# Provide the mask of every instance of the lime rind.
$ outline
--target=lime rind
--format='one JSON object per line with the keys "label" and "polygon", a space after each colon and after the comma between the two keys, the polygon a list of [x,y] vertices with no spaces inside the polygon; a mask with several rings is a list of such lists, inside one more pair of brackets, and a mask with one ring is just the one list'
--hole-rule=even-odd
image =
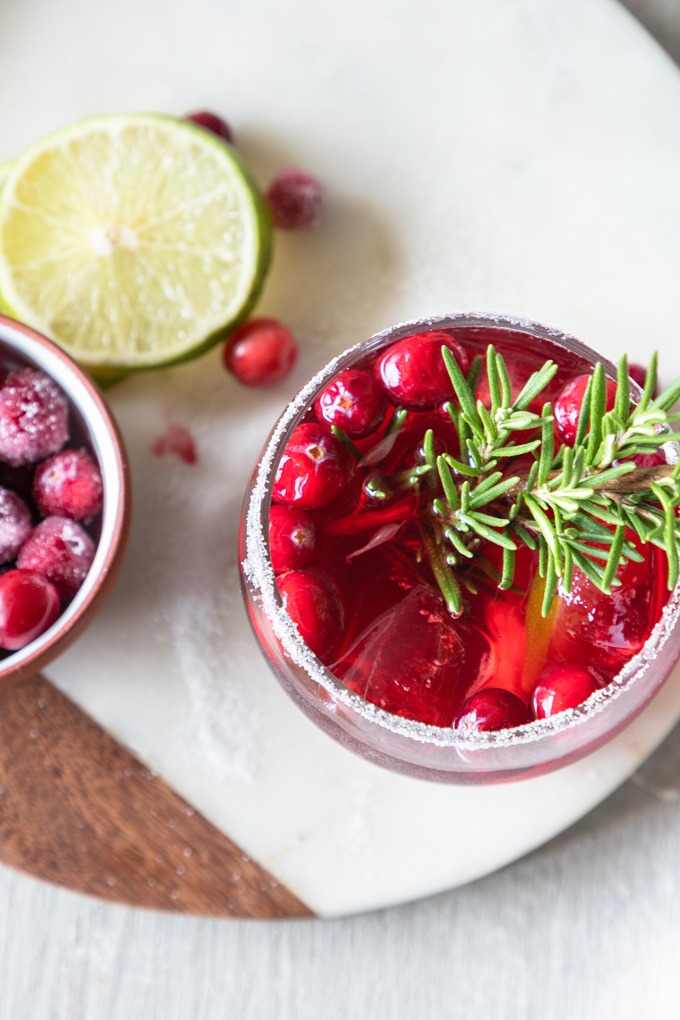
{"label": "lime rind", "polygon": [[230,146],[189,122],[153,114],[125,114],[91,118],[60,130],[30,147],[10,164],[0,196],[0,299],[9,313],[50,336],[95,374],[103,377],[180,362],[203,353],[249,314],[259,295],[271,257],[272,231],[268,211],[260,192]]}

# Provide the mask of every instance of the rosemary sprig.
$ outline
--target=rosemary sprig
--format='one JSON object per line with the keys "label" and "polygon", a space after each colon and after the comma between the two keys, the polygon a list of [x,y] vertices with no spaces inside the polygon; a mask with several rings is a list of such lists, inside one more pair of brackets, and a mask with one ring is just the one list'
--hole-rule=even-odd
{"label": "rosemary sprig", "polygon": [[[668,585],[674,588],[680,572],[680,521],[675,513],[680,503],[680,463],[640,467],[633,459],[680,439],[673,427],[680,417],[670,411],[680,396],[680,379],[655,399],[657,357],[652,358],[640,403],[632,404],[627,359],[619,361],[614,407],[607,412],[607,383],[604,367],[598,363],[586,388],[573,445],[555,450],[553,434],[554,411],[550,402],[544,402],[540,415],[531,409],[553,379],[558,367],[550,360],[532,375],[513,401],[509,373],[502,355],[489,345],[485,359],[475,359],[467,379],[448,348],[441,350],[456,396],[447,409],[459,437],[460,451],[435,455],[432,433],[425,435],[423,463],[407,479],[416,489],[426,482],[430,493],[420,517],[422,547],[452,613],[462,611],[461,585],[474,590],[466,578],[482,543],[490,543],[502,549],[502,571],[497,584],[503,590],[514,584],[516,551],[524,544],[537,552],[540,572],[545,580],[544,616],[559,586],[569,591],[576,566],[602,591],[610,592],[622,564],[642,558],[630,536],[663,549],[668,561]],[[483,361],[487,374],[489,398],[485,404],[474,396]],[[523,458],[522,470],[515,470],[516,458]]]}

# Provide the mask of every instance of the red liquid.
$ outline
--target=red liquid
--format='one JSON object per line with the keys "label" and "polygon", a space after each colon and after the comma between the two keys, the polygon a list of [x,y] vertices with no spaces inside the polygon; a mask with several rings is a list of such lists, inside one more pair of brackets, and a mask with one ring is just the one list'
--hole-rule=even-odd
{"label": "red liquid", "polygon": [[[519,698],[533,719],[532,695],[543,669],[554,663],[585,665],[597,684],[606,685],[645,643],[668,597],[664,556],[651,545],[638,547],[645,561],[627,563],[620,572],[622,584],[609,595],[602,594],[577,570],[570,594],[559,592],[546,619],[541,616],[543,588],[536,555],[523,546],[518,553],[514,590],[500,591],[494,582],[476,573],[477,594],[464,593],[464,612],[455,618],[446,606],[423,550],[418,520],[428,494],[408,488],[379,503],[365,492],[365,480],[378,473],[391,479],[419,461],[423,433],[432,427],[437,447],[459,457],[458,438],[449,416],[440,410],[411,411],[390,449],[384,438],[394,411],[392,405],[386,419],[370,436],[353,441],[363,457],[382,441],[380,462],[357,467],[352,482],[327,507],[306,509],[317,532],[313,565],[331,578],[344,609],[343,639],[318,656],[346,686],[389,713],[436,726],[451,727],[470,698],[480,691],[507,691]],[[593,366],[558,347],[516,331],[467,327],[451,331],[471,359],[492,341],[505,358],[516,394],[529,376],[550,357],[559,362],[559,370],[533,410],[554,399],[565,383]],[[501,566],[498,548],[487,544],[481,551],[493,568]],[[484,371],[477,395],[484,401],[488,394]],[[516,461],[502,463],[508,474],[519,473]],[[375,370],[376,356],[355,366]],[[317,421],[311,408],[304,421]],[[489,728],[500,728],[497,717]]]}

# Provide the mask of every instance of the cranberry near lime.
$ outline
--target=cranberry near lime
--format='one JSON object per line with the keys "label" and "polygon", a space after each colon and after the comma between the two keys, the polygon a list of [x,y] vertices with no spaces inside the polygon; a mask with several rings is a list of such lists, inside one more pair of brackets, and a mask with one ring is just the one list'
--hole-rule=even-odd
{"label": "cranberry near lime", "polygon": [[547,771],[586,753],[613,735],[642,708],[668,674],[678,642],[676,585],[678,555],[676,453],[669,430],[674,392],[654,399],[652,377],[643,392],[630,378],[624,361],[617,372],[572,338],[535,324],[491,317],[463,315],[397,327],[346,353],[315,377],[286,412],[272,435],[246,501],[242,537],[244,589],[254,630],[279,680],[303,709],[341,742],[381,764],[415,775],[448,781],[490,781]]}

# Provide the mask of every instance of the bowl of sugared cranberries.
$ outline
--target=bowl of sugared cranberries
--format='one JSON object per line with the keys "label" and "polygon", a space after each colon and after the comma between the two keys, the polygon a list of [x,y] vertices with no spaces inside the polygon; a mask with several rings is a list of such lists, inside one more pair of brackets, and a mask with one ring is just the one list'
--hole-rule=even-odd
{"label": "bowl of sugared cranberries", "polygon": [[565,333],[525,320],[466,313],[399,325],[349,349],[321,370],[291,402],[272,431],[246,492],[240,532],[241,582],[251,625],[271,669],[299,707],[342,745],[381,765],[412,776],[446,782],[489,783],[541,774],[575,761],[609,741],[638,715],[664,683],[680,653],[678,562],[680,551],[678,450],[669,410],[680,395],[680,383],[658,396],[654,366],[646,379],[623,358],[617,368]]}
{"label": "bowl of sugared cranberries", "polygon": [[74,640],[100,607],[113,582],[123,554],[129,523],[129,486],[127,460],[119,430],[97,386],[58,346],[24,325],[0,315],[0,691],[40,671]]}

